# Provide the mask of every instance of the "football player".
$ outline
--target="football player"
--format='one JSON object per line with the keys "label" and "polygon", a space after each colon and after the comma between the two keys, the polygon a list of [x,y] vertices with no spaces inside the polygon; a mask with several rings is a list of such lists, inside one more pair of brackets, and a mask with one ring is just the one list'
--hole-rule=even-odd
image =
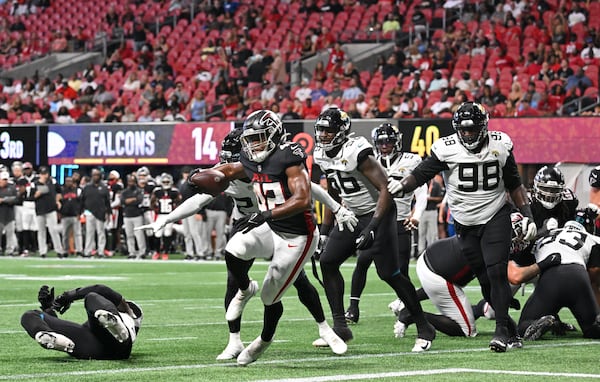
{"label": "football player", "polygon": [[347,207],[358,216],[359,222],[356,231],[331,229],[331,213],[326,211],[321,234],[328,235],[320,257],[320,263],[325,289],[333,316],[334,330],[346,342],[353,338],[352,332],[347,325],[343,303],[344,280],[340,270],[341,264],[350,257],[355,250],[361,251],[359,255],[373,258],[377,269],[378,276],[391,287],[399,298],[403,300],[415,319],[417,325],[418,335],[413,351],[418,352],[430,349],[435,333],[434,327],[426,320],[410,279],[403,274],[398,256],[397,215],[393,199],[386,187],[388,176],[382,165],[378,163],[374,156],[371,144],[364,137],[352,137],[350,133],[351,123],[349,116],[338,108],[330,108],[320,114],[315,124],[316,149],[313,154],[315,162],[328,177],[328,192],[335,198],[340,198]]}
{"label": "football player", "polygon": [[106,223],[107,237],[107,248],[104,252],[105,255],[112,256],[117,248],[119,248],[120,244],[121,228],[123,224],[123,218],[121,212],[121,204],[120,195],[124,188],[124,186],[119,172],[113,169],[109,174],[107,182],[107,186],[109,190],[110,206],[111,207],[110,214]]}
{"label": "football player", "polygon": [[[400,180],[406,176],[422,161],[418,155],[401,151],[402,147],[402,135],[395,126],[389,123],[384,123],[372,130],[372,142],[376,152],[376,159],[385,169],[388,176],[394,179]],[[409,278],[408,268],[411,255],[411,230],[417,227],[421,216],[427,203],[427,187],[423,185],[415,190],[414,195],[416,200],[414,210],[411,211],[413,196],[412,192],[393,199],[396,205],[396,213],[399,263],[402,274]],[[368,269],[373,261],[373,252],[365,252],[358,256],[355,269],[352,276],[350,303],[349,307],[345,314],[346,320],[351,323],[357,323],[359,319],[359,301],[365,286]]]}
{"label": "football player", "polygon": [[579,202],[573,191],[566,187],[564,176],[558,167],[543,166],[536,174],[534,178],[533,191],[533,197],[531,201],[531,208],[537,228],[537,236],[541,237],[554,228],[561,227],[568,221],[573,219]]}
{"label": "football player", "polygon": [[505,352],[510,346],[510,342],[517,334],[515,323],[508,314],[511,292],[507,277],[507,266],[511,236],[510,206],[507,202],[505,193],[507,189],[513,201],[523,215],[524,240],[532,240],[536,234],[536,227],[525,189],[522,184],[512,151],[513,145],[509,136],[502,132],[488,131],[489,113],[480,103],[463,102],[453,115],[452,124],[456,133],[438,140],[431,146],[431,155],[420,164],[411,174],[400,181],[393,179],[388,184],[389,191],[394,194],[412,191],[432,178],[439,172],[443,172],[449,207],[453,214],[460,248],[480,283],[484,297],[494,308],[496,315],[496,329],[489,348],[496,352]]}
{"label": "football player", "polygon": [[[587,206],[593,208],[598,212],[600,209],[600,165],[591,170],[589,178],[590,190],[590,204]],[[598,304],[600,305],[600,268],[595,268],[594,270],[590,269],[589,272],[592,285]],[[595,226],[594,233],[599,236],[600,232],[600,218],[596,218],[595,222]]]}
{"label": "football player", "polygon": [[[69,290],[54,299],[54,288],[43,285],[38,293],[38,300],[41,305],[39,310],[31,310],[24,313],[21,318],[21,324],[28,334],[40,344],[44,349],[63,351],[76,358],[83,359],[97,359],[112,360],[129,358],[143,319],[143,313],[141,309],[136,303],[127,300],[119,293],[105,285],[95,285]],[[57,316],[57,312],[62,315],[68,310],[73,302],[83,299],[87,316],[87,320],[84,324],[80,324],[62,319]]]}
{"label": "football player", "polygon": [[586,226],[574,220],[568,221],[563,228],[558,228],[550,231],[536,242],[534,253],[538,264],[549,259],[559,259],[559,265],[542,271],[534,291],[525,304],[519,322],[519,331],[525,340],[537,340],[546,332],[556,327],[559,322],[555,315],[564,307],[568,308],[576,319],[585,338],[600,338],[600,309],[595,299],[586,268],[600,267],[600,238],[589,233],[593,228],[593,219],[579,218],[577,219],[584,222]]}
{"label": "football player", "polygon": [[[173,177],[167,173],[161,173],[161,187],[156,187],[152,193],[151,200],[151,205],[157,213],[157,219],[167,215],[175,209],[181,200],[181,194],[178,189],[174,186]],[[155,232],[154,235],[160,242],[159,248],[157,252],[153,254],[152,259],[155,260],[162,258],[162,260],[166,260],[170,257],[168,255],[173,239],[174,232],[173,223],[168,223],[161,229]]]}
{"label": "football player", "polygon": [[[144,224],[149,224],[155,221],[155,212],[151,207],[151,200],[152,194],[156,186],[156,184],[147,167],[143,166],[136,171],[136,176],[138,183],[138,187],[143,190],[143,200],[141,206],[144,212],[143,214]],[[156,254],[159,248],[160,241],[156,239],[152,230],[147,230],[145,231],[147,242],[148,255],[153,256]]]}

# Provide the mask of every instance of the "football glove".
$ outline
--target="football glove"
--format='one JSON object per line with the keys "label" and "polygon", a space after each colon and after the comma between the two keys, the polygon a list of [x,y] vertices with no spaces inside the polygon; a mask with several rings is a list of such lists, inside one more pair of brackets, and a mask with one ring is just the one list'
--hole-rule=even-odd
{"label": "football glove", "polygon": [[254,213],[241,219],[236,223],[236,227],[238,231],[240,231],[244,234],[268,221],[272,219],[272,211],[264,211],[259,213]]}
{"label": "football glove", "polygon": [[320,235],[318,245],[313,256],[316,260],[320,260],[320,257],[324,249],[329,238],[329,236],[327,235]]}
{"label": "football glove", "polygon": [[367,249],[373,245],[375,239],[376,225],[372,220],[362,231],[359,236],[356,240],[356,249],[361,250]]}
{"label": "football glove", "polygon": [[45,285],[43,285],[40,289],[38,293],[38,301],[40,305],[41,310],[45,310],[53,307],[54,299],[54,288],[49,288],[49,286]]}
{"label": "football glove", "polygon": [[537,228],[534,221],[530,218],[526,216],[524,216],[522,221],[522,225],[523,229],[522,228],[523,236],[523,240],[527,241],[531,241],[535,239],[537,232]]}
{"label": "football glove", "polygon": [[548,231],[558,228],[558,220],[552,217],[548,219],[547,219],[545,223],[545,226]]}
{"label": "football glove", "polygon": [[389,192],[393,195],[395,195],[403,190],[403,184],[398,180],[391,178],[389,178],[387,187]]}
{"label": "football glove", "polygon": [[551,254],[541,261],[537,263],[539,268],[540,268],[540,272],[543,272],[550,268],[561,264],[561,257],[560,253],[553,253]]}
{"label": "football glove", "polygon": [[335,213],[335,218],[338,224],[339,230],[342,231],[346,228],[353,233],[355,228],[358,223],[358,219],[353,212],[349,210],[343,206],[339,206],[341,207]]}
{"label": "football glove", "polygon": [[155,233],[159,231],[165,227],[167,223],[165,218],[162,216],[160,216],[152,223],[140,226],[134,228],[134,231],[147,230],[151,231]]}
{"label": "football glove", "polygon": [[55,299],[52,308],[61,314],[64,314],[70,307],[72,302],[75,300],[76,290],[69,291],[65,291]]}
{"label": "football glove", "polygon": [[415,230],[418,229],[419,222],[418,220],[413,218],[408,218],[410,219],[405,219],[403,223],[404,227],[407,231]]}

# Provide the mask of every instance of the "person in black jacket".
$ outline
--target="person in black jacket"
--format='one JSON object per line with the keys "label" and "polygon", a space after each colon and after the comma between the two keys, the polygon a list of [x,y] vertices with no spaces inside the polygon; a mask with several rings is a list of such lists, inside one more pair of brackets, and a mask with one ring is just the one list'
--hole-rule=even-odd
{"label": "person in black jacket", "polygon": [[[93,285],[66,291],[54,299],[54,288],[43,285],[38,292],[38,300],[41,305],[39,310],[30,310],[24,313],[21,318],[21,324],[28,334],[38,342],[44,349],[62,351],[76,358],[83,359],[125,359],[129,357],[143,318],[143,313],[140,307],[135,303],[127,300],[119,293],[105,285]],[[63,314],[68,310],[73,302],[83,298],[88,320],[84,324],[80,324],[58,318],[56,312]]]}
{"label": "person in black jacket", "polygon": [[[102,181],[102,175],[99,169],[92,169],[91,180],[84,188],[81,195],[82,208],[86,221],[86,233],[84,256],[89,257],[95,252],[100,256],[104,256],[104,252],[106,243],[106,237],[104,227],[105,222],[110,212],[110,204],[109,191],[107,187]],[[97,247],[95,236],[97,234]]]}
{"label": "person in black jacket", "polygon": [[0,174],[0,232],[4,231],[6,235],[6,244],[5,253],[12,256],[18,253],[18,247],[17,238],[15,232],[15,215],[14,206],[17,201],[17,192],[15,186],[9,183],[9,173],[3,170]]}
{"label": "person in black jacket", "polygon": [[60,211],[61,215],[63,246],[65,250],[65,256],[67,256],[69,249],[69,240],[71,233],[73,236],[76,254],[78,256],[83,256],[82,228],[80,219],[81,205],[81,196],[82,190],[73,182],[73,178],[69,176],[65,178],[64,184],[62,188],[62,206]]}
{"label": "person in black jacket", "polygon": [[64,251],[58,226],[58,219],[57,212],[61,205],[61,201],[60,187],[50,175],[49,170],[46,166],[41,166],[38,171],[39,175],[38,179],[33,183],[34,189],[35,206],[37,226],[38,227],[37,236],[40,257],[46,257],[48,250],[46,228],[50,234],[53,246],[58,258],[64,257]]}

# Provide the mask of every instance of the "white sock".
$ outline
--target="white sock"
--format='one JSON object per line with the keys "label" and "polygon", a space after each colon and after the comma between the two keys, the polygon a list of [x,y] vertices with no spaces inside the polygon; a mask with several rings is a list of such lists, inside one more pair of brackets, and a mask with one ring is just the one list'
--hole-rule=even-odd
{"label": "white sock", "polygon": [[330,327],[326,320],[325,321],[317,323],[319,330],[320,334],[321,333],[330,329]]}
{"label": "white sock", "polygon": [[229,336],[229,343],[234,343],[241,342],[241,337],[240,332],[235,332],[237,333],[230,333]]}

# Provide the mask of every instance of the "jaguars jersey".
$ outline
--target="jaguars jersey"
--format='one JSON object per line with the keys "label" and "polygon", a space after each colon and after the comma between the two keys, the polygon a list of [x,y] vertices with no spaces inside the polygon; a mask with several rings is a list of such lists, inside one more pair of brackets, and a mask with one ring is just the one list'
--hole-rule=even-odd
{"label": "jaguars jersey", "polygon": [[166,190],[161,187],[158,187],[152,192],[156,202],[156,212],[161,215],[168,214],[173,211],[176,207],[181,195],[178,189],[174,187]]}
{"label": "jaguars jersey", "polygon": [[594,256],[593,263],[597,263],[598,256],[600,256],[600,238],[585,232],[564,228],[560,228],[551,231],[537,240],[534,249],[536,261],[538,263],[553,254],[558,253],[561,255],[561,264],[579,264],[586,268],[591,256]]}
{"label": "jaguars jersey", "polygon": [[[288,186],[287,168],[305,163],[307,156],[300,144],[289,142],[279,145],[262,163],[253,162],[242,152],[240,159],[247,177],[251,180],[259,209],[263,211],[271,210],[284,203],[293,195]],[[313,232],[315,225],[311,207],[300,213],[283,219],[271,220],[269,224],[273,231],[302,235],[306,235]]]}
{"label": "jaguars jersey", "polygon": [[235,200],[234,208],[232,212],[232,218],[236,220],[255,212],[259,212],[259,210],[254,190],[253,184],[251,183],[240,180],[235,180],[230,182],[229,186],[224,192]]}
{"label": "jaguars jersey", "polygon": [[562,201],[553,208],[549,209],[544,208],[540,202],[536,199],[529,196],[534,220],[538,229],[539,229],[545,226],[545,222],[550,218],[555,218],[558,222],[558,226],[561,227],[568,221],[574,219],[577,207],[579,203],[577,198],[573,191],[567,188],[565,188],[562,193]]}
{"label": "jaguars jersey", "polygon": [[[390,162],[379,155],[377,159],[383,166],[386,170],[388,177],[398,180],[402,179],[411,173],[414,168],[421,162],[421,158],[417,155],[412,153],[401,153],[394,156]],[[406,193],[401,197],[394,198],[397,211],[397,220],[399,221],[404,220],[410,217],[413,197],[414,193],[410,192],[411,193]]]}
{"label": "jaguars jersey", "polygon": [[373,150],[372,145],[363,137],[350,137],[342,146],[338,153],[331,159],[322,148],[317,147],[313,153],[313,159],[326,175],[331,185],[338,191],[346,207],[358,216],[364,215],[375,210],[378,197],[378,191],[374,186],[358,169],[360,159],[366,154],[372,154]]}
{"label": "jaguars jersey", "polygon": [[505,188],[507,181],[511,190],[522,184],[511,152],[513,145],[511,139],[507,134],[496,131],[490,131],[488,142],[479,153],[471,153],[461,144],[456,134],[441,138],[432,145],[431,151],[432,155],[421,163],[413,173],[417,179],[417,184],[422,184],[427,177],[420,176],[416,173],[434,175],[438,171],[443,171],[449,207],[456,221],[463,225],[468,226],[478,225],[487,223],[506,203]]}
{"label": "jaguars jersey", "polygon": [[589,178],[589,182],[590,186],[596,188],[600,188],[600,166],[598,166],[591,170]]}

